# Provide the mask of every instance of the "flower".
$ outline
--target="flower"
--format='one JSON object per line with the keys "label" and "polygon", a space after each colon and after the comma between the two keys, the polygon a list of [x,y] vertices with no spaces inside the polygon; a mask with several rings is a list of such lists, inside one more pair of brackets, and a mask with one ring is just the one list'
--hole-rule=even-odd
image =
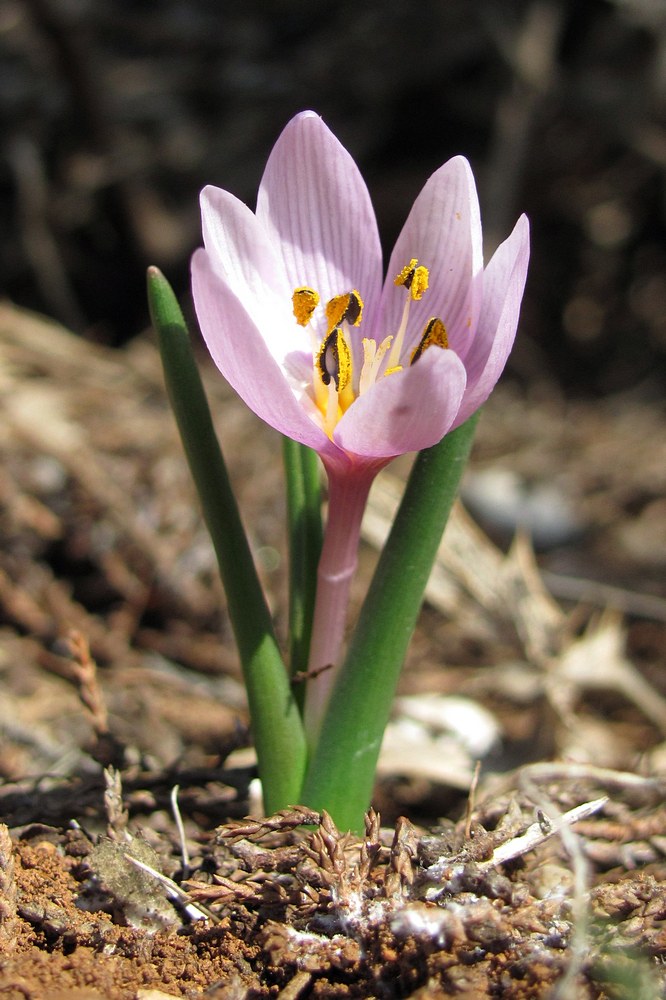
{"label": "flower", "polygon": [[501,373],[514,340],[529,258],[529,227],[524,215],[484,269],[479,205],[472,171],[464,157],[453,157],[432,175],[415,201],[392,253],[385,282],[377,224],[367,188],[353,159],[316,114],[304,111],[289,121],[270,154],[259,189],[256,214],[227,191],[206,186],[201,197],[205,249],[197,250],[192,260],[193,298],[202,333],[217,367],[253,411],[280,432],[317,450],[328,471],[377,470],[396,455],[429,447],[469,417],[486,400]]}
{"label": "flower", "polygon": [[454,157],[432,175],[417,198],[392,253],[385,282],[377,224],[367,189],[354,160],[316,114],[306,111],[290,121],[273,147],[260,185],[256,214],[227,191],[209,186],[201,193],[204,247],[192,260],[193,295],[201,330],[216,365],[245,402],[270,426],[319,452],[328,474],[328,518],[319,566],[309,657],[304,722],[310,749],[315,747],[340,664],[350,584],[356,566],[362,516],[375,472],[395,456],[434,445],[476,411],[489,395],[505,364],[515,336],[529,257],[528,222],[523,215],[484,271],[479,206],[471,167],[463,157]]}

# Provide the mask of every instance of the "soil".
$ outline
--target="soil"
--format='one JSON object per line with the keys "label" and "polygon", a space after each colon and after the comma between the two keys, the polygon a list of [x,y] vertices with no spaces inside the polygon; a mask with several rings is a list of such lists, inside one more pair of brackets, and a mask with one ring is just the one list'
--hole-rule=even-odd
{"label": "soil", "polygon": [[[533,400],[500,388],[483,416],[466,493],[509,467],[531,497],[547,482],[575,501],[576,525],[562,519],[559,539],[536,556],[525,536],[504,552],[459,509],[452,519],[409,657],[382,756],[374,804],[364,839],[338,832],[328,817],[296,811],[262,820],[240,674],[212,558],[162,389],[158,355],[149,335],[116,352],[91,345],[39,316],[5,305],[0,311],[3,372],[2,554],[0,558],[2,705],[0,996],[11,998],[302,997],[657,997],[664,994],[666,883],[664,604],[654,532],[665,473],[663,419],[652,407],[568,403],[554,393]],[[255,421],[204,362],[203,370],[261,572],[281,632],[285,618],[283,515],[276,436]],[[355,604],[362,598],[406,463],[396,463],[372,493]],[[553,592],[579,584],[576,602],[555,600]]]}

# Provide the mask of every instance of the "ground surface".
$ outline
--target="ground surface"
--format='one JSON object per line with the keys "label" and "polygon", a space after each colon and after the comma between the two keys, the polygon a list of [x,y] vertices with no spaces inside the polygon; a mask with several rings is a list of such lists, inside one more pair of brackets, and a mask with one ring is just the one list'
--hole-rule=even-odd
{"label": "ground surface", "polygon": [[[98,349],[37,317],[5,305],[0,312],[3,548],[0,558],[2,714],[0,995],[10,998],[204,996],[226,998],[507,996],[662,997],[666,915],[665,611],[663,583],[664,420],[659,411],[616,397],[602,406],[564,402],[554,390],[528,398],[500,389],[485,413],[465,494],[483,516],[478,495],[495,497],[488,527],[502,543],[510,524],[531,528],[541,548],[537,562],[525,538],[505,554],[460,512],[452,520],[414,642],[382,756],[375,801],[383,826],[372,816],[364,842],[343,839],[327,821],[313,834],[293,829],[303,816],[282,816],[266,827],[241,823],[257,807],[242,685],[213,561],[163,395],[156,351],[147,337],[118,352]],[[206,367],[206,377],[246,520],[279,627],[284,623],[284,556],[277,442]],[[361,599],[404,467],[396,464],[372,497],[356,601]],[[186,888],[199,910],[167,902],[153,875],[132,880],[128,851]],[[179,836],[170,797],[176,784],[185,833]],[[481,760],[481,778],[466,813],[475,760]],[[578,823],[568,812],[592,803]]]}

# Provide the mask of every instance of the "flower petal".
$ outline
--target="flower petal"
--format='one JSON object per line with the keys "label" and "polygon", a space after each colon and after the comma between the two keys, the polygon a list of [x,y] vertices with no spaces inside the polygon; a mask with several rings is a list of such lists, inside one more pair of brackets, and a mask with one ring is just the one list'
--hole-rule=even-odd
{"label": "flower petal", "polygon": [[472,339],[481,303],[481,277],[483,266],[481,222],[477,192],[470,165],[464,157],[456,156],[443,165],[431,176],[418,196],[399,236],[390,260],[381,304],[383,335],[397,330],[405,301],[405,289],[394,285],[394,278],[411,259],[416,258],[431,271],[429,287],[421,300],[411,304],[410,317],[411,338],[407,337],[406,346],[413,347],[430,317],[437,316],[445,323],[450,345],[460,356],[464,356]]}
{"label": "flower petal", "polygon": [[202,249],[195,252],[192,261],[192,287],[197,316],[204,339],[216,365],[241,398],[260,418],[280,432],[323,453],[338,451],[323,430],[309,418],[305,409],[298,400],[280,365],[267,349],[266,341],[245,306],[215,271],[210,254]]}
{"label": "flower petal", "polygon": [[304,112],[292,119],[279,137],[269,157],[259,191],[256,215],[280,249],[292,289],[304,285],[315,287],[324,302],[336,295],[358,289],[370,314],[377,308],[381,286],[381,250],[375,215],[366,185],[353,159],[319,117],[312,112]]}
{"label": "flower petal", "polygon": [[293,327],[295,342],[304,341],[292,314],[291,297],[293,290],[289,285],[279,250],[271,241],[265,229],[249,208],[228,192],[213,186],[206,186],[200,196],[202,216],[204,244],[210,256],[210,263],[226,284],[243,303],[259,326],[268,316],[272,319],[267,329],[274,328],[281,321]]}
{"label": "flower petal", "polygon": [[455,418],[464,392],[466,378],[464,366],[454,352],[432,347],[415,365],[380,379],[365,393],[357,398],[341,419],[334,433],[335,443],[348,452],[367,458],[386,458],[432,446],[448,432]]}
{"label": "flower petal", "polygon": [[470,352],[465,359],[468,380],[466,392],[455,425],[461,424],[483,404],[490,394],[503,370],[514,342],[529,262],[529,221],[523,214],[517,222],[512,233],[496,250],[483,275],[483,302],[476,335]]}

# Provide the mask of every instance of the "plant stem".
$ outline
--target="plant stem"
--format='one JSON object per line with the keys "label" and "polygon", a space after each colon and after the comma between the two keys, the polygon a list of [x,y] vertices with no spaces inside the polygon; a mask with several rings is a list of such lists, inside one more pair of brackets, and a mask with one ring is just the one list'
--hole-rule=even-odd
{"label": "plant stem", "polygon": [[306,736],[310,750],[316,745],[325,711],[340,667],[340,659],[346,624],[350,587],[357,565],[361,525],[369,490],[377,470],[348,470],[328,469],[329,488],[328,511],[322,551],[317,573],[317,588],[308,669],[309,677],[307,683],[304,716]]}

